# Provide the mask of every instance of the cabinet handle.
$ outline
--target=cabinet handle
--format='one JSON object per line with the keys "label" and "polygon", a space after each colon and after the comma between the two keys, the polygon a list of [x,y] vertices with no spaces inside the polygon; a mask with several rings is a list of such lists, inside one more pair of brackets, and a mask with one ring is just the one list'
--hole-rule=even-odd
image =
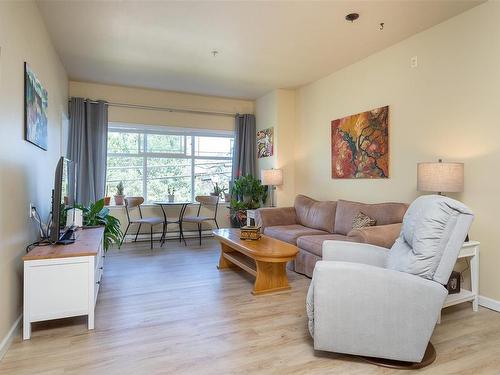
{"label": "cabinet handle", "polygon": [[103,267],[98,268],[101,270],[103,270]]}
{"label": "cabinet handle", "polygon": [[96,284],[100,285],[100,281],[97,281]]}

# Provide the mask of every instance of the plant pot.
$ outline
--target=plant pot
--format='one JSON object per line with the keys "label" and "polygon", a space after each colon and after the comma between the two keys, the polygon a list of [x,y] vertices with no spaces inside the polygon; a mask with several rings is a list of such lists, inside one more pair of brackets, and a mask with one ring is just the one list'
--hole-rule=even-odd
{"label": "plant pot", "polygon": [[175,201],[175,195],[171,194],[169,195],[168,196],[168,202],[169,202],[171,203]]}
{"label": "plant pot", "polygon": [[123,195],[115,195],[114,197],[115,201],[115,205],[122,205],[124,204],[124,200],[125,196]]}
{"label": "plant pot", "polygon": [[231,226],[234,228],[239,228],[246,225],[246,223],[247,215],[246,210],[232,210],[230,216]]}
{"label": "plant pot", "polygon": [[109,196],[105,197],[104,198],[104,204],[105,206],[109,206],[110,204],[111,197],[107,197]]}
{"label": "plant pot", "polygon": [[230,202],[231,200],[231,194],[227,193],[224,193],[224,198],[225,202]]}

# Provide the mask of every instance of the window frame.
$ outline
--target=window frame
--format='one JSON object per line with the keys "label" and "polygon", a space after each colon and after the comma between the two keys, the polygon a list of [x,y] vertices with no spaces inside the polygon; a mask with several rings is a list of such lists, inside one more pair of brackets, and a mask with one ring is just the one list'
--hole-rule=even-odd
{"label": "window frame", "polygon": [[[107,159],[109,156],[118,157],[142,157],[142,173],[143,171],[142,187],[145,204],[151,204],[148,200],[147,181],[148,169],[147,158],[183,159],[190,160],[191,172],[191,202],[195,202],[195,183],[196,177],[195,172],[196,160],[224,160],[233,162],[233,155],[229,156],[195,156],[195,137],[231,138],[233,141],[233,149],[235,136],[234,131],[191,128],[183,128],[158,125],[129,124],[113,122],[108,122],[108,132],[121,133],[136,133],[143,136],[142,145],[138,149],[138,153],[111,153],[107,149]],[[179,135],[184,137],[184,153],[152,152],[147,152],[147,138],[146,134],[171,135]],[[191,141],[190,154],[188,154],[187,136],[192,136]],[[108,184],[107,176],[108,168],[106,166],[106,184]]]}

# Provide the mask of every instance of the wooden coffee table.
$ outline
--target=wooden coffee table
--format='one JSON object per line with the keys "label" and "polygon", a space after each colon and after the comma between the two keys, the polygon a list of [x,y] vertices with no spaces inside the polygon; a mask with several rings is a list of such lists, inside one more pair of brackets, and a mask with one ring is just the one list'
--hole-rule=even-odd
{"label": "wooden coffee table", "polygon": [[240,240],[240,229],[219,229],[213,231],[214,236],[221,242],[221,253],[219,261],[218,269],[221,270],[238,267],[242,269],[256,277],[254,288],[252,292],[254,295],[290,289],[286,271],[286,263],[294,259],[298,252],[298,248],[291,244],[263,235],[259,240],[253,241]]}

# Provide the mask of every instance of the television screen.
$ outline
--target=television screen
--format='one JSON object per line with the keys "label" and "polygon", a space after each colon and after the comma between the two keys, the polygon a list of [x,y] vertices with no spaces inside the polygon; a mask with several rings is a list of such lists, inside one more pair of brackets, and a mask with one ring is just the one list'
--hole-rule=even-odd
{"label": "television screen", "polygon": [[[68,217],[68,210],[75,206],[76,184],[76,172],[75,163],[63,157],[61,157],[56,167],[54,187],[52,201],[52,221],[50,233],[50,240],[53,242],[57,242],[63,238],[68,229],[71,229],[74,221],[74,217]],[[75,211],[69,211],[72,213]]]}

